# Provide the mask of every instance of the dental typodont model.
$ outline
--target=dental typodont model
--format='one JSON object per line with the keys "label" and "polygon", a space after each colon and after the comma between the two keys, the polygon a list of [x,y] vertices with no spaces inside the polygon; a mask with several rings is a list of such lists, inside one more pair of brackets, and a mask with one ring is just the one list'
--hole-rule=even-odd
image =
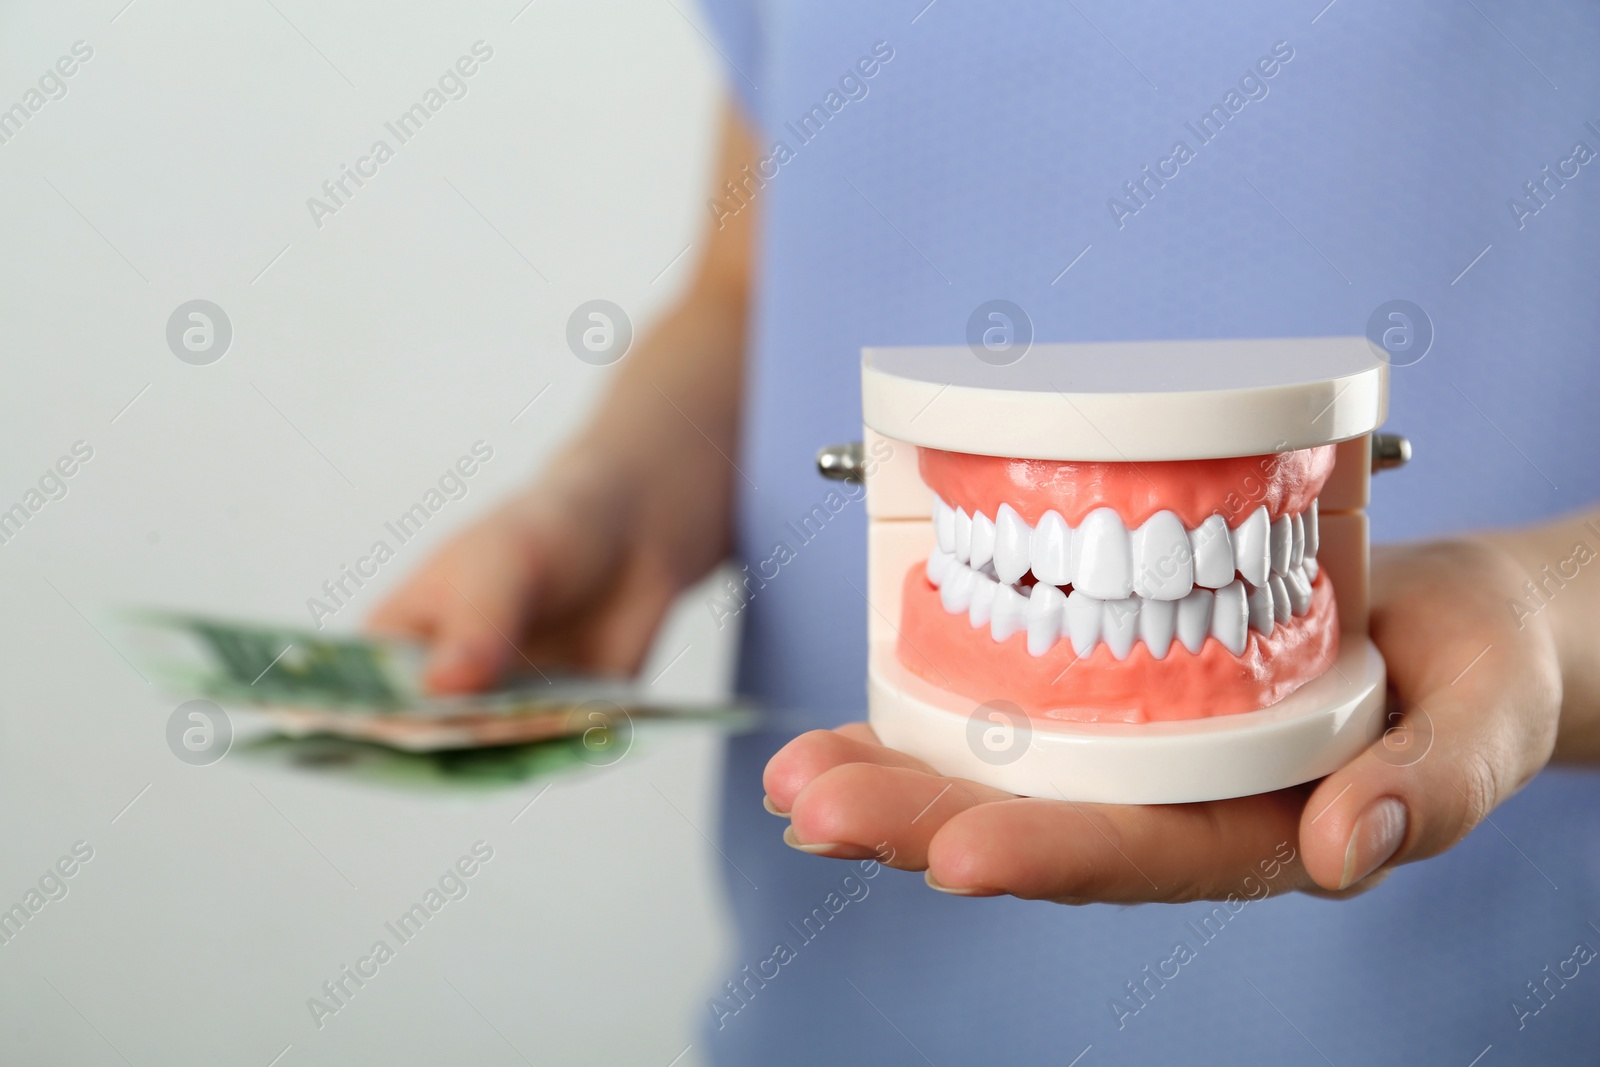
{"label": "dental typodont model", "polygon": [[[1037,345],[1009,366],[987,362],[966,347],[867,349],[862,362],[866,447],[823,450],[823,473],[865,479],[869,518],[869,695],[871,723],[884,741],[948,773],[1028,795],[1123,803],[1182,802],[1250,794],[1293,785],[1331,772],[1370,743],[1383,727],[1385,667],[1366,634],[1367,488],[1386,402],[1387,366],[1364,338]],[[1404,443],[1379,434],[1379,458]]]}

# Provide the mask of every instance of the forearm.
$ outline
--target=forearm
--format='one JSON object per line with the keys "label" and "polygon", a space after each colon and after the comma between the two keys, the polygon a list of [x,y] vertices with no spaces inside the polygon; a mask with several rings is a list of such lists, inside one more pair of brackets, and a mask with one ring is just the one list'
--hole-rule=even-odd
{"label": "forearm", "polygon": [[[669,582],[683,587],[710,569],[731,550],[734,485],[742,480],[737,463],[754,208],[710,223],[695,244],[696,272],[685,292],[626,353],[591,420],[511,507],[539,527],[588,523],[588,531],[572,531],[572,536],[592,536],[599,525],[626,544],[632,565],[653,567]],[[752,138],[731,104],[722,118],[720,147],[711,175],[713,189],[739,172],[754,155]]]}
{"label": "forearm", "polygon": [[1563,695],[1555,758],[1564,762],[1600,763],[1600,509],[1593,509],[1537,526],[1491,534],[1485,538],[1511,554],[1529,575],[1521,597],[1507,602],[1506,611],[1516,616],[1521,627],[1547,625],[1555,641],[1561,665]]}
{"label": "forearm", "polygon": [[630,353],[582,437],[587,447],[599,446],[649,477],[659,476],[664,462],[698,469],[701,477],[734,476],[730,462],[737,448],[746,314],[743,294],[695,287],[661,317]]}
{"label": "forearm", "polygon": [[[597,446],[656,478],[665,464],[697,471],[699,477],[735,477],[732,460],[737,448],[755,210],[709,222],[695,246],[696,274],[683,295],[641,339],[624,359],[612,387],[583,436],[586,446]],[[720,124],[720,143],[709,180],[713,190],[738,174],[755,155],[753,138],[732,102],[725,104]]]}

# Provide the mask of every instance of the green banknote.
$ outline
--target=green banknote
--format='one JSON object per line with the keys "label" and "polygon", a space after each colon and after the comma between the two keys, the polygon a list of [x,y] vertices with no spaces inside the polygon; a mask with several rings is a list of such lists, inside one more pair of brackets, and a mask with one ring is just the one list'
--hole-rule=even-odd
{"label": "green banknote", "polygon": [[175,612],[147,610],[123,614],[129,650],[170,689],[235,702],[325,707],[353,706],[395,710],[427,702],[418,685],[422,660],[421,649],[402,643],[354,637],[328,636],[306,630]]}
{"label": "green banknote", "polygon": [[[123,645],[162,686],[176,695],[208,697],[221,704],[257,713],[288,738],[333,738],[410,753],[442,753],[501,748],[500,755],[463,759],[458,769],[507,768],[512,748],[567,738],[581,738],[591,756],[613,745],[631,743],[634,720],[695,721],[734,731],[747,728],[755,721],[752,709],[736,703],[673,705],[646,699],[646,691],[626,681],[540,675],[492,692],[445,698],[424,692],[419,682],[425,652],[414,644],[349,636],[332,636],[294,628],[172,611],[144,610],[122,614]],[[526,758],[542,769],[563,748],[528,749]],[[375,761],[358,747],[331,748],[356,760]]]}

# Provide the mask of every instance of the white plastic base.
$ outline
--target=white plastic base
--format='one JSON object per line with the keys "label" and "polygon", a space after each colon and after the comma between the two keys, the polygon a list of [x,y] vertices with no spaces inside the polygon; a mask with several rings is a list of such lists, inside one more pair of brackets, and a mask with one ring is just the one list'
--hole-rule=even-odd
{"label": "white plastic base", "polygon": [[1265,793],[1323,777],[1350,761],[1382,733],[1385,717],[1385,664],[1371,640],[1346,633],[1335,666],[1282,701],[1260,711],[1188,721],[1141,724],[1027,724],[1018,732],[1002,714],[988,712],[969,699],[944,691],[906,670],[895,656],[892,641],[874,641],[869,660],[870,723],[884,744],[925,761],[942,774],[964,778],[1021,795],[1097,803],[1142,804],[1188,803]]}

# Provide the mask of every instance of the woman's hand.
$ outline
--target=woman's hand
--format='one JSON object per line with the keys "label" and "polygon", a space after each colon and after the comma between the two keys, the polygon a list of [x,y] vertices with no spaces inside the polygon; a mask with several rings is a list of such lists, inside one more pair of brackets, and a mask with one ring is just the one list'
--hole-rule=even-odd
{"label": "woman's hand", "polygon": [[865,723],[804,734],[775,755],[764,772],[769,806],[792,817],[784,839],[805,851],[840,858],[888,857],[889,866],[924,871],[931,887],[971,897],[1005,894],[1067,903],[1178,901],[1257,895],[1249,886],[1345,895],[1371,888],[1395,865],[1431,857],[1453,846],[1551,760],[1562,703],[1562,676],[1550,617],[1517,615],[1509,604],[1522,598],[1529,571],[1509,552],[1484,540],[1374,549],[1372,635],[1387,661],[1390,685],[1400,713],[1387,734],[1344,768],[1318,782],[1265,795],[1187,805],[1121,806],[1022,798],[966,780],[941,777],[920,761],[882,746]]}
{"label": "woman's hand", "polygon": [[580,442],[557,459],[541,482],[460,533],[438,551],[375,611],[368,624],[374,631],[424,641],[430,648],[424,683],[437,692],[470,692],[493,685],[502,674],[553,665],[600,673],[632,673],[642,661],[660,619],[700,562],[677,550],[694,535],[716,542],[716,532],[665,529],[660,502],[629,464],[596,442]]}

